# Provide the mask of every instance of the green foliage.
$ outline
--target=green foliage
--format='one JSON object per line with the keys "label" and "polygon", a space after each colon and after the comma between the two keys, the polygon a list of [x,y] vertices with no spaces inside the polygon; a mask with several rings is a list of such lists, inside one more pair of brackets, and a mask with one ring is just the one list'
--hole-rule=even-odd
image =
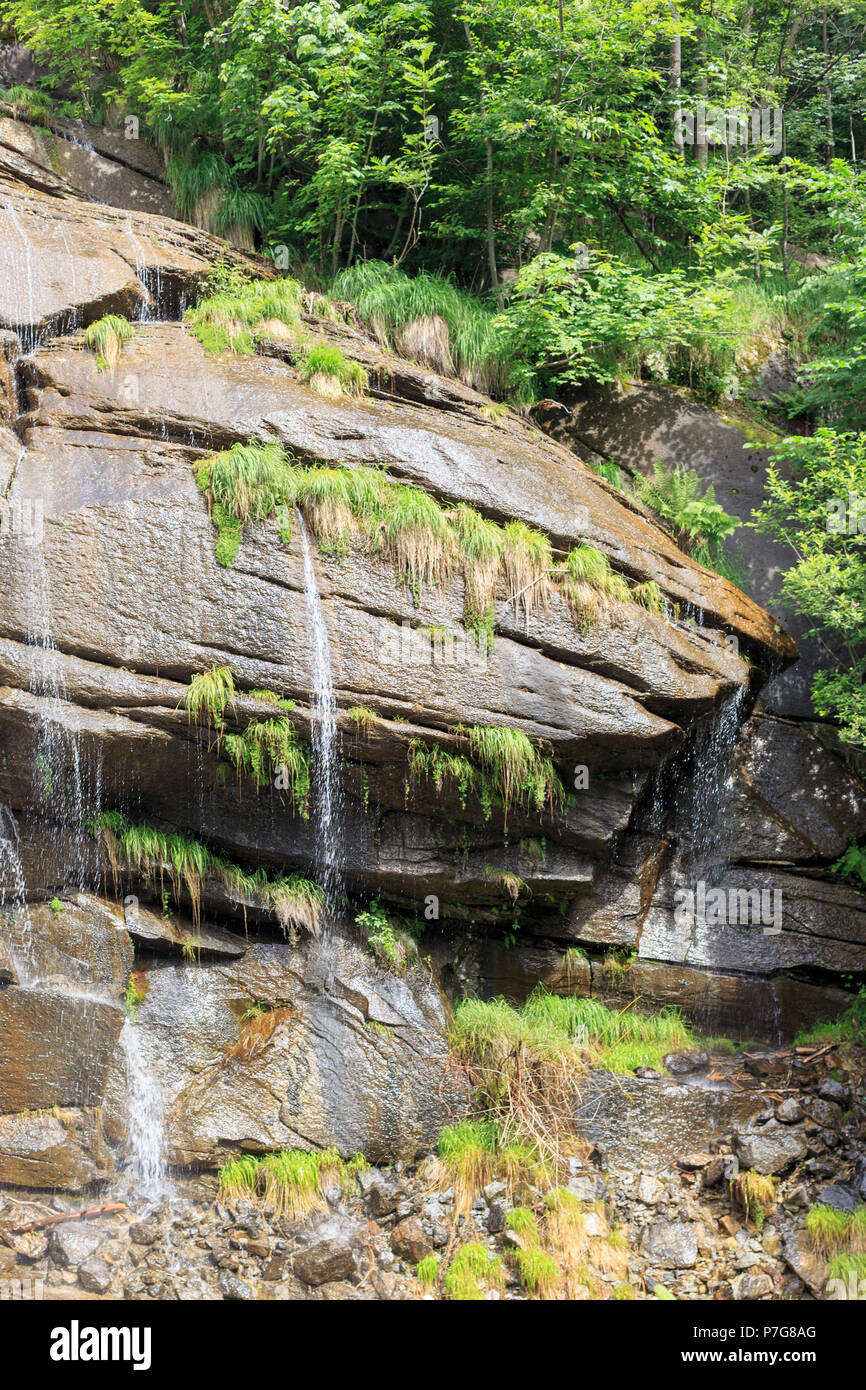
{"label": "green foliage", "polygon": [[215,285],[205,285],[205,292],[196,306],[186,311],[185,320],[191,331],[209,354],[216,354],[228,351],[250,355],[254,351],[257,338],[287,335],[294,340],[300,327],[301,288],[297,281],[289,278],[270,280],[248,280],[239,272],[221,270]]}
{"label": "green foliage", "polygon": [[327,344],[317,344],[304,350],[299,370],[300,378],[324,395],[342,394],[361,395],[367,387],[368,377],[366,370],[357,363],[347,358],[340,348]]}
{"label": "green foliage", "polygon": [[527,1244],[538,1245],[539,1239],[538,1222],[532,1210],[526,1207],[514,1207],[505,1215],[505,1229],[516,1233]]}
{"label": "green foliage", "polygon": [[541,1249],[532,1246],[528,1248],[515,1248],[513,1255],[523,1288],[531,1298],[554,1298],[557,1292],[562,1278],[559,1266],[553,1256]]}
{"label": "green foliage", "polygon": [[56,921],[63,911],[63,903],[55,896],[51,901],[49,905],[51,911]]}
{"label": "green foliage", "polygon": [[483,1299],[488,1292],[501,1290],[504,1286],[504,1272],[500,1257],[477,1242],[468,1242],[462,1246],[452,1260],[445,1274],[443,1286],[446,1297],[453,1301],[477,1301]]}
{"label": "green foliage", "polygon": [[375,711],[363,706],[353,706],[346,711],[347,717],[354,725],[357,738],[368,737],[377,717]]}
{"label": "green foliage", "polygon": [[506,819],[510,805],[517,804],[540,815],[546,810],[551,814],[563,808],[565,795],[551,757],[519,730],[497,726],[457,726],[455,732],[464,743],[503,806]]}
{"label": "green foliage", "polygon": [[740,525],[737,519],[729,515],[715,500],[713,484],[704,485],[696,472],[681,465],[668,466],[657,460],[652,478],[638,477],[637,491],[641,501],[671,527],[677,540],[697,562],[730,578],[735,576],[732,567],[724,552],[724,542]]}
{"label": "green foliage", "polygon": [[139,972],[133,972],[129,977],[124,991],[123,1002],[127,1016],[132,1023],[136,1023],[139,1008],[146,998],[147,992],[146,978]]}
{"label": "green foliage", "polygon": [[771,1176],[760,1174],[752,1168],[740,1173],[737,1177],[731,1179],[731,1190],[743,1209],[747,1218],[760,1230],[765,1220],[772,1212],[776,1203],[776,1180]]}
{"label": "green foliage", "polygon": [[190,716],[199,724],[209,724],[217,728],[222,724],[226,709],[235,705],[236,693],[233,674],[230,667],[214,665],[206,671],[192,676],[185,698],[185,706]]}
{"label": "green foliage", "polygon": [[222,742],[226,758],[234,765],[239,775],[249,776],[258,791],[264,786],[274,786],[289,792],[292,804],[305,819],[309,816],[310,778],[309,756],[289,718],[284,715],[270,720],[252,720],[240,735],[226,734]]}
{"label": "green foliage", "polygon": [[395,974],[403,977],[419,958],[417,942],[411,932],[388,914],[377,902],[373,900],[368,909],[356,914],[355,922],[367,935],[367,943],[371,951],[381,963]]}
{"label": "green foliage", "polygon": [[842,1211],[825,1204],[816,1204],[810,1208],[805,1221],[805,1228],[812,1248],[827,1259],[840,1254],[866,1255],[866,1207],[861,1205],[854,1212]]}
{"label": "green foliage", "polygon": [[366,1160],[359,1154],[345,1162],[335,1148],[314,1151],[286,1150],[262,1155],[244,1154],[227,1162],[219,1171],[220,1196],[224,1200],[255,1199],[278,1215],[285,1215],[291,1220],[299,1219],[316,1210],[328,1210],[323,1189],[333,1185],[342,1186],[347,1193],[355,1189],[358,1174],[367,1168]]}
{"label": "green foliage", "polygon": [[261,868],[249,871],[214,851],[185,831],[132,823],[119,811],[104,811],[90,825],[91,832],[102,844],[115,885],[122,870],[131,878],[157,879],[162,891],[167,880],[175,894],[185,891],[189,898],[196,928],[199,924],[202,889],[206,880],[213,879],[224,887],[231,898],[244,906],[263,906],[269,909],[286,932],[301,927],[314,934],[318,932],[324,897],[322,889],[299,874],[270,876]]}
{"label": "green foliage", "polygon": [[773,451],[767,477],[767,500],[754,517],[755,528],[789,545],[797,560],[782,578],[782,597],[798,612],[814,620],[810,635],[825,634],[842,650],[830,670],[820,670],[813,680],[812,697],[818,715],[837,720],[843,739],[858,746],[866,746],[866,434],[838,433],[822,427],[811,437],[787,437]]}
{"label": "green foliage", "polygon": [[435,1253],[431,1252],[416,1263],[415,1276],[424,1289],[432,1289],[438,1281],[440,1261]]}
{"label": "green foliage", "polygon": [[123,343],[134,338],[135,332],[133,325],[124,317],[116,314],[108,314],[90,324],[85,330],[85,345],[96,355],[97,371],[111,370],[115,368],[120,357]]}
{"label": "green foliage", "polygon": [[495,329],[493,311],[476,297],[459,289],[451,279],[423,271],[411,277],[395,266],[372,260],[358,263],[339,274],[329,287],[332,298],[350,301],[367,324],[380,334],[388,346],[396,348],[401,330],[409,325],[441,319],[448,329],[447,353],[457,374],[489,392],[505,392],[509,384],[508,367]]}

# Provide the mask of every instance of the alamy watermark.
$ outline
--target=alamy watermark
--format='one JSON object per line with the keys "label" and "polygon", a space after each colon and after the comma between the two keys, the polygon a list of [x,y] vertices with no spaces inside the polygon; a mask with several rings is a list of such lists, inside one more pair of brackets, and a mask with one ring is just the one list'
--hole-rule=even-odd
{"label": "alamy watermark", "polygon": [[849,491],[846,497],[836,497],[828,499],[826,505],[826,532],[832,535],[866,535],[866,496]]}
{"label": "alamy watermark", "polygon": [[676,889],[674,895],[674,923],[680,927],[709,927],[729,925],[759,927],[766,936],[780,935],[782,930],[782,894],[781,889],[708,887],[703,880],[690,887]]}
{"label": "alamy watermark", "polygon": [[709,107],[699,102],[695,111],[676,110],[675,121],[677,134],[682,144],[690,146],[753,147],[764,147],[773,157],[781,154],[783,147],[784,114],[780,107],[756,107],[750,110]]}

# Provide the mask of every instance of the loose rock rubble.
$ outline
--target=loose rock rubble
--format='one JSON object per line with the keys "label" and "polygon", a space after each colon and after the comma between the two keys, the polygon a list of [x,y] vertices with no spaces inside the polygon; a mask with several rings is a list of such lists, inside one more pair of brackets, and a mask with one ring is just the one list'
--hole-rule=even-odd
{"label": "loose rock rubble", "polygon": [[[440,1160],[430,1155],[419,1162],[363,1171],[351,1196],[340,1187],[325,1188],[317,1209],[298,1219],[275,1215],[251,1200],[221,1201],[216,1175],[175,1178],[159,1205],[149,1207],[129,1196],[122,1211],[28,1230],[48,1216],[82,1209],[81,1199],[9,1190],[0,1195],[0,1280],[21,1281],[27,1298],[35,1280],[71,1299],[396,1300],[442,1297],[437,1288],[427,1292],[414,1276],[417,1262],[434,1251],[446,1262],[465,1241],[474,1240],[505,1259],[505,1285],[490,1297],[525,1298],[510,1254],[520,1240],[505,1224],[512,1202],[504,1176],[488,1183],[466,1214],[456,1215],[455,1196]],[[626,1282],[636,1298],[656,1297],[658,1284],[678,1299],[767,1300],[825,1298],[824,1262],[811,1251],[803,1226],[807,1210],[817,1201],[849,1211],[866,1201],[866,1097],[863,1086],[864,1053],[832,1048],[822,1053],[792,1052],[742,1061],[707,1059],[700,1068],[730,1087],[751,1087],[756,1113],[737,1132],[707,1134],[705,1146],[651,1170],[606,1162],[602,1145],[570,1163],[564,1185],[584,1206],[587,1237],[601,1237],[615,1223],[624,1237],[628,1274],[593,1267],[594,1297],[609,1298]],[[730,1184],[748,1165],[777,1179],[777,1204],[759,1230],[738,1207]],[[521,1204],[542,1206],[544,1191],[522,1193]]]}

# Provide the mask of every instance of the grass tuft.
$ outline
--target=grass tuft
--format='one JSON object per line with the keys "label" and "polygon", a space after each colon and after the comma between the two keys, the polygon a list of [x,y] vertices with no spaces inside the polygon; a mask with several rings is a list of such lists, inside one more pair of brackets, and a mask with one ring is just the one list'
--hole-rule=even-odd
{"label": "grass tuft", "polygon": [[121,354],[123,343],[132,339],[136,333],[133,326],[124,316],[110,314],[102,317],[89,325],[85,330],[85,345],[95,354],[98,371],[113,370],[116,366]]}

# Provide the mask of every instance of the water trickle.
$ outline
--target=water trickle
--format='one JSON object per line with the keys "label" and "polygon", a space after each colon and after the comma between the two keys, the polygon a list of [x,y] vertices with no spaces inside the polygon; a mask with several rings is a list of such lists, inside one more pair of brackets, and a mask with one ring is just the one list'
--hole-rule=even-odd
{"label": "water trickle", "polygon": [[725,832],[725,810],[731,785],[729,766],[738,735],[746,692],[744,687],[739,687],[700,733],[694,749],[695,768],[688,793],[690,829],[688,839],[690,859],[708,862],[723,859],[723,844]]}
{"label": "water trickle", "polygon": [[120,1040],[127,1076],[126,1098],[127,1144],[130,1163],[130,1177],[134,1179],[136,1195],[152,1201],[158,1199],[162,1192],[166,1174],[164,1159],[164,1108],[162,1094],[152,1073],[144,1062],[135,1025],[127,1018],[121,1031]]}
{"label": "water trickle", "polygon": [[32,560],[27,599],[27,642],[31,650],[30,691],[43,702],[36,743],[37,804],[56,829],[53,835],[56,863],[67,883],[83,889],[87,887],[93,846],[85,828],[86,814],[98,812],[95,787],[88,794],[77,732],[66,723],[72,707],[68,703],[60,655],[51,635],[50,584],[43,546],[30,550]]}
{"label": "water trickle", "polygon": [[32,959],[30,919],[26,896],[26,881],[20,854],[20,839],[17,821],[7,806],[0,804],[0,922],[10,959],[20,983],[25,984],[31,976],[30,964]]}
{"label": "water trickle", "polygon": [[312,679],[312,741],[315,771],[313,802],[316,821],[319,879],[325,891],[329,916],[341,885],[342,856],[340,828],[342,805],[342,794],[339,775],[340,745],[332,672],[331,648],[309,540],[302,515],[297,511],[303,558],[305,596],[311,645]]}

